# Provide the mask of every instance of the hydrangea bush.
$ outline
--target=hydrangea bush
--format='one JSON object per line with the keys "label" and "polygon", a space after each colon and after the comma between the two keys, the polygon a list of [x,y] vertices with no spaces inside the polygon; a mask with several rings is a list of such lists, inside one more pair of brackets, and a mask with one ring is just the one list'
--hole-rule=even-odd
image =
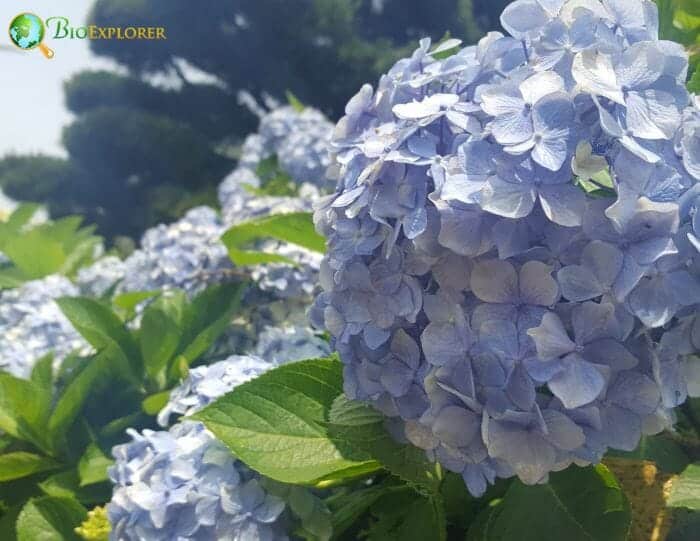
{"label": "hydrangea bush", "polygon": [[331,140],[337,191],[317,206],[316,227],[329,241],[321,271],[322,292],[311,313],[315,324],[328,330],[343,362],[346,396],[368,402],[402,424],[404,437],[446,468],[461,475],[472,493],[480,496],[496,478],[516,475],[526,484],[547,482],[549,472],[599,462],[608,448],[633,451],[643,434],[654,434],[673,424],[673,408],[686,401],[689,386],[697,391],[697,353],[700,342],[700,283],[696,209],[700,162],[699,109],[686,90],[687,52],[676,43],[659,40],[656,5],[646,0],[516,0],[505,9],[501,21],[510,36],[491,32],[476,45],[457,50],[454,40],[431,49],[429,39],[381,78],[376,90],[367,84],[350,100]]}
{"label": "hydrangea bush", "polygon": [[[678,44],[658,39],[659,31],[675,36],[695,24],[686,0],[656,6],[648,0],[515,0],[503,11],[502,26],[509,34],[491,33],[468,48],[448,36],[435,46],[427,39],[383,76],[375,89],[366,84],[352,100],[335,128],[321,113],[290,98],[290,106],[247,104],[261,118],[259,130],[243,143],[238,168],[220,184],[221,211],[197,206],[176,222],[147,230],[137,250],[124,260],[105,254],[99,238],[73,216],[31,230],[32,205],[20,206],[0,228],[8,260],[0,263],[0,345],[0,540],[29,541],[37,536],[94,541],[160,540],[309,541],[472,539],[487,541],[585,539],[608,541],[663,537],[671,520],[680,538],[694,517],[668,508],[697,508],[700,440],[700,354],[700,99],[685,90],[689,54]],[[644,490],[629,482],[642,468]]]}

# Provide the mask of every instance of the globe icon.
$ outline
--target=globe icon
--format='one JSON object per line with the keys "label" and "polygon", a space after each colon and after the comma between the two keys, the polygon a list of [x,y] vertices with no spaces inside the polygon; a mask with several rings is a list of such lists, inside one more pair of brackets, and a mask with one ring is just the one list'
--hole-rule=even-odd
{"label": "globe icon", "polygon": [[48,58],[52,58],[54,54],[52,50],[42,44],[45,33],[45,29],[43,21],[36,15],[29,13],[23,13],[18,15],[11,21],[9,29],[9,34],[12,41],[18,48],[25,50],[30,50],[39,47],[43,54]]}

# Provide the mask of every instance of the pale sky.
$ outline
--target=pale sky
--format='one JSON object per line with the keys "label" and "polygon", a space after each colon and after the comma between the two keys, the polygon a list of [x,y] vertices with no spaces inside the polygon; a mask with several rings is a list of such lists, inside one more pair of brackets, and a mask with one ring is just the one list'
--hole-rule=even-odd
{"label": "pale sky", "polygon": [[0,5],[0,85],[0,157],[10,152],[40,152],[55,155],[66,155],[60,144],[61,128],[71,122],[71,116],[65,107],[62,83],[73,74],[84,69],[112,69],[115,65],[107,59],[94,56],[90,53],[87,40],[68,39],[52,40],[48,34],[43,42],[55,52],[53,60],[47,60],[38,49],[23,52],[12,45],[6,30],[14,16],[23,12],[33,12],[44,20],[53,16],[68,17],[72,26],[83,26],[93,0],[71,0],[67,2],[57,2],[53,0],[1,0]]}

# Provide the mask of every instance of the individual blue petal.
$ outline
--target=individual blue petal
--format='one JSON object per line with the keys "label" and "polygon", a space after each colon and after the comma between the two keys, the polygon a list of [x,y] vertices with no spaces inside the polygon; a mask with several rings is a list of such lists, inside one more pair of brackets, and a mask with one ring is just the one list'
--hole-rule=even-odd
{"label": "individual blue petal", "polygon": [[570,418],[561,412],[551,409],[545,409],[541,412],[546,428],[545,439],[560,449],[571,451],[583,445],[585,441],[585,436],[583,430]]}
{"label": "individual blue petal", "polygon": [[619,274],[622,269],[624,256],[620,250],[613,245],[602,241],[598,241],[594,240],[587,245],[582,254],[582,262],[607,290],[615,282]]}
{"label": "individual blue petal", "polygon": [[541,186],[539,190],[539,195],[540,203],[545,213],[550,220],[555,223],[563,226],[570,227],[581,225],[586,203],[586,198],[584,193],[578,188],[570,184],[560,184],[562,185]]}
{"label": "individual blue petal", "polygon": [[630,130],[635,136],[645,139],[671,139],[680,124],[681,116],[673,96],[665,92],[649,89],[639,92],[629,92],[627,98],[627,123]]}
{"label": "individual blue petal", "polygon": [[616,336],[619,330],[619,325],[616,317],[614,305],[607,303],[603,303],[599,304],[589,301],[581,304],[575,307],[572,313],[572,324],[577,344],[583,345],[598,339]]}
{"label": "individual blue petal", "polygon": [[597,398],[605,388],[605,379],[598,368],[593,364],[586,361],[578,354],[570,354],[564,360],[564,369],[549,380],[548,387],[567,409],[572,409],[587,405]]}
{"label": "individual blue petal", "polygon": [[616,406],[608,406],[603,413],[603,440],[609,447],[620,450],[627,451],[633,451],[637,448],[641,435],[641,421],[638,415],[624,408]]}
{"label": "individual blue petal", "polygon": [[501,260],[489,260],[477,263],[472,271],[471,278],[471,288],[473,293],[481,300],[485,302],[498,303],[517,303],[520,297],[519,292],[518,276],[515,269],[511,263]]}
{"label": "individual blue petal", "polygon": [[639,361],[622,344],[611,338],[604,338],[586,344],[582,352],[583,357],[593,363],[609,366],[612,370],[617,371],[628,370],[633,368],[638,365]]}
{"label": "individual blue petal", "polygon": [[657,385],[647,376],[639,372],[631,371],[626,371],[620,373],[615,381],[610,386],[607,392],[607,399],[611,402],[641,415],[648,415],[654,412],[659,405],[660,399],[660,394]]}
{"label": "individual blue petal", "polygon": [[506,460],[512,467],[522,482],[526,484],[536,484],[542,482],[554,466],[556,459],[556,454],[552,445],[545,441],[542,436],[532,431],[511,424],[491,421],[489,425],[487,446],[492,456]]}
{"label": "individual blue petal", "polygon": [[516,406],[525,411],[529,411],[534,406],[536,394],[534,383],[523,366],[517,363],[513,368],[508,376],[505,389],[508,396]]}
{"label": "individual blue petal", "polygon": [[501,14],[500,21],[503,28],[516,38],[521,38],[540,28],[547,19],[546,14],[539,3],[535,0],[519,0],[508,5]]}
{"label": "individual blue petal", "polygon": [[659,384],[659,388],[661,392],[661,397],[664,407],[671,408],[678,406],[684,402],[688,395],[687,386],[682,367],[676,360],[671,361],[660,362],[655,368],[655,376]]}
{"label": "individual blue petal", "polygon": [[430,363],[436,366],[440,366],[452,362],[456,362],[462,359],[465,355],[467,346],[466,343],[466,338],[457,327],[451,324],[431,323],[425,328],[421,336],[421,342],[426,359]]}
{"label": "individual blue petal", "polygon": [[568,300],[574,302],[579,302],[592,299],[602,295],[605,291],[605,286],[601,284],[589,268],[579,265],[572,265],[560,269],[557,273],[557,279],[561,288],[562,294]]}
{"label": "individual blue petal", "polygon": [[529,215],[534,207],[536,199],[536,192],[533,187],[521,184],[517,184],[503,181],[496,177],[491,177],[487,182],[482,191],[482,198],[480,204],[485,211],[501,216],[509,218],[521,218]]}
{"label": "individual blue petal", "polygon": [[540,326],[528,330],[527,334],[532,337],[536,347],[539,358],[544,361],[557,358],[562,357],[575,350],[576,344],[569,337],[560,318],[552,312],[548,312],[543,317]]}
{"label": "individual blue petal", "polygon": [[559,289],[556,280],[551,276],[552,268],[545,264],[537,261],[527,261],[521,268],[519,274],[519,292],[520,302],[526,304],[543,306],[548,307],[553,305],[557,300],[559,296]]}
{"label": "individual blue petal", "polygon": [[575,56],[572,68],[572,75],[583,91],[599,96],[605,97],[616,103],[623,105],[625,104],[624,94],[618,83],[617,78],[611,57],[596,50],[586,50],[579,53]]}
{"label": "individual blue petal", "polygon": [[448,406],[440,411],[435,417],[433,425],[433,433],[442,441],[446,444],[455,447],[465,447],[469,445],[480,430],[481,420],[476,414],[462,407],[454,406]]}
{"label": "individual blue petal", "polygon": [[678,307],[673,294],[670,290],[665,287],[665,281],[661,279],[649,279],[642,280],[639,284],[628,296],[628,303],[631,311],[636,316],[647,326],[652,328],[662,326],[668,322],[674,315]]}

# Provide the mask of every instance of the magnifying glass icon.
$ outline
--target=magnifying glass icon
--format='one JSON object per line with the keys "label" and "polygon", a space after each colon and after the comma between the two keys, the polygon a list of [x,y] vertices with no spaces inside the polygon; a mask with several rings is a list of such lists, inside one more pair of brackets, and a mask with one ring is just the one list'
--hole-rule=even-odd
{"label": "magnifying glass icon", "polygon": [[37,48],[41,51],[46,58],[50,59],[54,57],[54,51],[45,45],[43,41],[45,34],[45,27],[41,18],[31,13],[23,13],[16,16],[11,22],[9,28],[9,35],[11,40],[14,45],[23,50],[31,50]]}

